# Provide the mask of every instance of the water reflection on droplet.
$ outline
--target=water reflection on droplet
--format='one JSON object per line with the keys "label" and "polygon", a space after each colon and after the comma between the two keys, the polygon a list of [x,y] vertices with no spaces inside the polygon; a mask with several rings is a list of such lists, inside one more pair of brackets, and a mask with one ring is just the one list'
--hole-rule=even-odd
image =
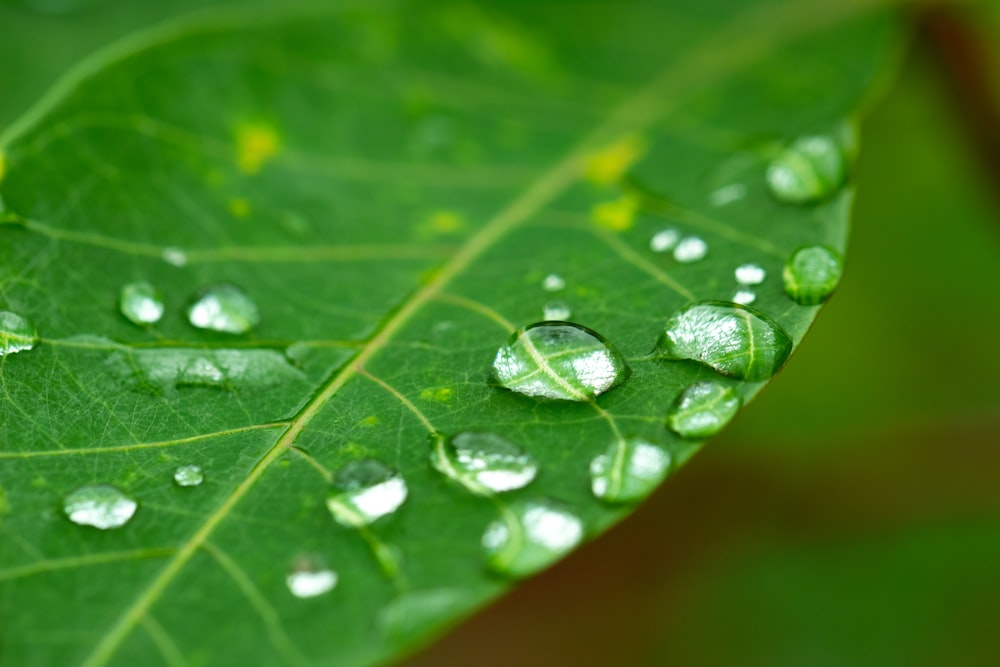
{"label": "water reflection on droplet", "polygon": [[543,319],[547,321],[562,321],[567,320],[571,317],[572,312],[569,306],[565,301],[554,300],[545,304],[543,311]]}
{"label": "water reflection on droplet", "polygon": [[256,303],[240,288],[231,284],[224,283],[208,287],[200,292],[187,311],[189,321],[193,326],[204,329],[235,334],[245,334],[256,326],[260,319]]}
{"label": "water reflection on droplet", "polygon": [[732,183],[720,187],[716,189],[710,194],[709,199],[710,204],[714,207],[721,207],[729,205],[746,197],[747,190],[745,185],[738,183]]}
{"label": "water reflection on droplet", "polygon": [[103,530],[118,528],[126,524],[133,516],[138,506],[135,500],[131,499],[116,487],[109,485],[88,485],[77,489],[65,497],[63,504],[63,511],[74,524],[90,526]]}
{"label": "water reflection on droplet", "polygon": [[800,305],[817,305],[823,302],[835,291],[843,272],[843,261],[839,253],[830,248],[820,245],[799,248],[789,259],[784,268],[783,277],[786,294]]}
{"label": "water reflection on droplet", "polygon": [[522,488],[530,483],[537,473],[537,466],[534,460],[517,445],[497,434],[488,432],[464,432],[449,438],[439,435],[432,436],[431,462],[436,469],[460,483],[472,492],[483,495]]}
{"label": "water reflection on droplet", "polygon": [[638,438],[629,438],[613,442],[604,452],[593,459],[590,466],[592,492],[600,499],[613,503],[638,501],[646,497],[668,473],[670,464],[670,456],[666,451],[657,446]]}
{"label": "water reflection on droplet", "polygon": [[144,281],[138,281],[127,284],[122,287],[119,302],[120,312],[132,322],[141,326],[158,322],[164,314],[164,305],[161,292],[148,282]]}
{"label": "water reflection on droplet", "polygon": [[519,501],[506,508],[500,518],[489,525],[483,536],[482,541],[489,567],[495,571],[507,575],[517,577],[527,576],[548,566],[575,547],[583,539],[583,522],[560,504],[545,500]]}
{"label": "water reflection on droplet", "polygon": [[650,248],[653,252],[662,253],[672,250],[680,240],[680,232],[672,227],[658,231],[650,240]]}
{"label": "water reflection on droplet", "polygon": [[846,161],[841,147],[833,137],[816,135],[798,138],[771,161],[766,173],[766,179],[771,192],[778,201],[790,204],[806,204],[823,200],[840,190],[846,178]]}
{"label": "water reflection on droplet", "polygon": [[286,578],[286,583],[291,593],[297,598],[312,598],[328,592],[334,589],[338,581],[338,574],[327,567],[321,558],[315,554],[304,554],[296,559]]}
{"label": "water reflection on droplet", "polygon": [[176,247],[167,247],[162,250],[161,256],[164,261],[176,267],[182,267],[186,265],[189,260],[185,251]]}
{"label": "water reflection on droplet", "polygon": [[757,297],[756,293],[752,289],[743,288],[735,291],[732,297],[732,302],[742,305],[749,305],[755,302]]}
{"label": "water reflection on droplet", "polygon": [[749,286],[754,286],[762,284],[766,278],[766,270],[762,267],[753,263],[746,263],[737,267],[734,272],[735,278],[740,285]]}
{"label": "water reflection on droplet", "polygon": [[0,357],[32,349],[38,340],[37,333],[32,325],[19,315],[8,311],[0,311]]}
{"label": "water reflection on droplet", "polygon": [[327,499],[327,506],[336,521],[346,526],[357,527],[367,525],[397,510],[407,498],[408,488],[403,478],[396,470],[376,459],[367,458],[353,461],[346,464],[335,473],[331,490]]}
{"label": "water reflection on droplet", "polygon": [[191,487],[200,485],[204,480],[204,474],[200,466],[194,465],[184,465],[177,468],[173,477],[176,484],[182,487]]}
{"label": "water reflection on droplet", "polygon": [[738,412],[742,404],[742,398],[738,392],[730,386],[716,381],[702,381],[689,386],[683,391],[669,411],[667,417],[667,424],[670,429],[682,437],[696,439],[707,438],[719,432]]}
{"label": "water reflection on droplet", "polygon": [[698,261],[704,258],[708,251],[708,245],[701,237],[689,236],[680,240],[674,249],[673,254],[674,258],[679,262],[684,263],[689,263]]}
{"label": "water reflection on droplet", "polygon": [[565,279],[561,276],[557,274],[549,274],[543,279],[542,286],[545,291],[554,292],[560,291],[564,289],[566,285]]}

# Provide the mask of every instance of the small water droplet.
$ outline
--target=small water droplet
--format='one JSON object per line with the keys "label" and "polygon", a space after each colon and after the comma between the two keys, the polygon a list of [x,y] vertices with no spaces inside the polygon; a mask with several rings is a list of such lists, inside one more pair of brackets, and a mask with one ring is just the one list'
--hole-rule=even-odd
{"label": "small water droplet", "polygon": [[843,271],[843,261],[839,253],[825,246],[817,245],[800,248],[794,253],[784,267],[783,278],[786,292],[793,300],[802,305],[818,305],[827,299],[837,287]]}
{"label": "small water droplet", "polygon": [[614,503],[639,501],[650,493],[668,473],[670,465],[670,456],[666,451],[657,446],[637,438],[629,438],[615,442],[603,453],[594,458],[591,463],[590,470],[592,481],[591,487],[594,495],[603,500]]}
{"label": "small water droplet", "polygon": [[766,278],[766,270],[761,266],[751,263],[746,263],[737,267],[734,272],[737,283],[746,286],[753,286],[762,284]]}
{"label": "small water droplet", "polygon": [[464,432],[449,438],[438,435],[432,437],[431,463],[436,469],[460,483],[469,490],[480,495],[489,495],[494,492],[502,492],[522,488],[530,483],[536,476],[537,466],[534,460],[518,446],[497,434],[486,432]]}
{"label": "small water droplet", "polygon": [[198,294],[195,300],[189,307],[187,312],[190,323],[199,328],[235,334],[246,334],[259,323],[259,314],[257,306],[244,291],[235,285],[223,283],[207,287]]}
{"label": "small water droplet", "polygon": [[685,306],[668,320],[658,348],[668,358],[699,361],[726,375],[754,382],[769,379],[781,368],[791,351],[792,341],[779,325],[765,315],[751,308],[725,301],[703,301]]}
{"label": "small water droplet", "polygon": [[177,267],[182,267],[186,265],[188,261],[187,254],[182,249],[175,247],[165,247],[161,253],[161,258],[166,262]]}
{"label": "small water droplet", "polygon": [[154,324],[162,318],[164,311],[164,305],[161,292],[148,282],[144,281],[137,281],[126,285],[122,287],[119,303],[121,313],[128,319],[138,325]]}
{"label": "small water droplet", "polygon": [[177,468],[173,477],[176,484],[182,487],[191,487],[200,485],[204,480],[204,475],[202,469],[196,465],[184,465]]}
{"label": "small water droplet", "polygon": [[556,292],[563,290],[566,285],[565,279],[559,275],[555,274],[548,274],[543,281],[542,286],[545,291]]}
{"label": "small water droplet", "polygon": [[343,466],[334,476],[332,488],[327,499],[327,505],[335,520],[340,524],[351,527],[361,527],[372,523],[378,519],[397,510],[407,498],[408,488],[402,476],[394,469],[375,459],[368,458],[352,461]]}
{"label": "small water droplet", "polygon": [[733,388],[716,381],[702,381],[689,386],[683,391],[669,411],[667,417],[667,426],[681,437],[698,439],[709,437],[717,433],[730,422],[742,406],[742,399],[739,393]]}
{"label": "small water droplet", "polygon": [[499,349],[493,363],[491,380],[497,385],[525,395],[565,400],[584,401],[589,400],[611,389],[627,379],[631,371],[624,359],[600,334],[580,325],[566,322],[540,322],[516,331],[507,344]]}
{"label": "small water droplet", "polygon": [[738,183],[732,183],[718,188],[711,193],[709,197],[710,204],[714,207],[722,207],[743,199],[746,195],[747,189],[745,185]]}
{"label": "small water droplet", "polygon": [[137,503],[115,487],[110,485],[91,485],[81,487],[66,496],[63,502],[63,511],[74,524],[92,526],[102,530],[118,528],[126,524],[133,516],[137,508]]}
{"label": "small water droplet", "polygon": [[8,355],[23,351],[31,350],[35,345],[38,339],[36,331],[25,319],[14,313],[6,311],[0,311],[0,356]]}
{"label": "small water droplet", "polygon": [[673,255],[676,260],[683,263],[689,263],[701,260],[705,257],[708,251],[708,245],[702,238],[692,236],[681,239],[673,251]]}
{"label": "small water droplet", "polygon": [[569,319],[572,314],[571,310],[568,304],[564,301],[554,300],[545,304],[543,311],[543,319],[549,321],[563,321]]}
{"label": "small water droplet", "polygon": [[482,542],[490,568],[502,574],[518,577],[529,575],[546,567],[571,550],[580,542],[583,536],[583,525],[580,519],[559,504],[544,500],[534,500],[515,503],[505,509],[502,517],[489,525],[482,538]]}
{"label": "small water droplet", "polygon": [[766,174],[767,183],[774,197],[782,203],[803,204],[821,201],[836,193],[844,183],[846,176],[846,162],[841,148],[833,137],[817,135],[801,137],[783,150],[769,165]]}
{"label": "small water droplet", "polygon": [[291,593],[298,598],[309,598],[319,596],[332,590],[338,582],[338,574],[327,567],[321,558],[314,554],[307,554],[298,557],[293,564],[291,569],[286,578],[286,583]]}
{"label": "small water droplet", "polygon": [[744,288],[734,292],[732,299],[733,302],[742,305],[749,305],[756,301],[756,293],[752,290]]}
{"label": "small water droplet", "polygon": [[680,240],[680,232],[672,227],[658,231],[650,240],[650,249],[654,252],[660,253],[667,252],[674,248]]}

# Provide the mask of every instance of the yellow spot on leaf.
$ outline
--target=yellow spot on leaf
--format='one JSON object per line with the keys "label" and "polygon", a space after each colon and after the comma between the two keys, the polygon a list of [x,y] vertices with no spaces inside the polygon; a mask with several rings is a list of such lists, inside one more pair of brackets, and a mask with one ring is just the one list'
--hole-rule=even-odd
{"label": "yellow spot on leaf", "polygon": [[585,175],[587,180],[598,185],[607,185],[619,182],[626,172],[634,166],[645,152],[645,141],[637,135],[629,135],[618,140],[590,156],[587,161]]}
{"label": "yellow spot on leaf", "polygon": [[6,156],[2,153],[0,153],[0,182],[2,182],[4,178],[6,171]]}
{"label": "yellow spot on leaf", "polygon": [[438,388],[428,388],[423,390],[420,395],[420,398],[424,400],[430,400],[438,402],[445,403],[450,401],[453,393],[452,389],[448,387],[440,387]]}
{"label": "yellow spot on leaf", "polygon": [[452,233],[461,229],[464,225],[463,221],[457,213],[450,211],[437,211],[431,215],[429,220],[431,228],[436,232],[441,233]]}
{"label": "yellow spot on leaf", "polygon": [[243,219],[249,217],[252,211],[249,201],[244,198],[233,198],[229,200],[228,205],[229,212],[236,218]]}
{"label": "yellow spot on leaf", "polygon": [[632,227],[639,203],[636,197],[629,195],[624,195],[618,199],[599,203],[595,205],[592,211],[592,218],[596,224],[607,229],[618,232],[627,230]]}
{"label": "yellow spot on leaf", "polygon": [[375,415],[371,415],[358,422],[362,425],[367,426],[374,426],[379,424],[380,422],[379,418]]}
{"label": "yellow spot on leaf", "polygon": [[243,125],[237,129],[237,165],[241,172],[252,175],[258,173],[263,167],[280,149],[280,139],[275,129],[269,125],[261,123],[253,123]]}

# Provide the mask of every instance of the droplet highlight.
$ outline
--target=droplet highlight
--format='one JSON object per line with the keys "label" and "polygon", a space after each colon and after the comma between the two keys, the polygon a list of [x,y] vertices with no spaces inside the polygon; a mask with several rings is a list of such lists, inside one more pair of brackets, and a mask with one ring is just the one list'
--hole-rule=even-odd
{"label": "droplet highlight", "polygon": [[681,236],[678,230],[672,228],[668,228],[658,231],[650,240],[650,250],[657,253],[664,253],[670,251],[677,245],[680,240]]}
{"label": "droplet highlight", "polygon": [[136,281],[122,287],[119,302],[120,313],[132,322],[141,326],[154,324],[162,318],[165,309],[161,292],[148,282],[144,281]]}
{"label": "droplet highlight", "polygon": [[482,541],[488,566],[496,572],[513,577],[523,577],[534,573],[548,566],[573,549],[583,539],[583,525],[581,520],[561,505],[548,500],[534,500],[515,503],[505,509],[501,518],[490,524],[484,534]]}
{"label": "droplet highlight", "polygon": [[327,501],[327,507],[337,522],[348,527],[359,527],[368,525],[382,517],[390,514],[397,510],[407,498],[408,488],[403,478],[396,470],[376,459],[366,458],[347,463],[335,474]]}
{"label": "droplet highlight", "polygon": [[119,528],[127,523],[133,516],[138,506],[136,501],[127,496],[119,489],[110,485],[87,485],[79,488],[66,496],[63,502],[63,510],[69,520],[78,525],[90,526],[103,530]]}
{"label": "droplet highlight", "polygon": [[38,339],[37,334],[33,326],[26,320],[13,312],[5,311],[0,311],[0,356],[8,355],[33,349]]}
{"label": "droplet highlight", "polygon": [[718,301],[705,301],[688,305],[673,315],[668,321],[658,347],[659,351],[668,358],[693,360],[706,364],[724,375],[754,382],[768,379],[778,372],[791,353],[792,340],[780,326],[764,314],[749,307],[730,302]]}
{"label": "droplet highlight", "polygon": [[334,589],[338,581],[338,576],[336,572],[328,568],[320,557],[314,554],[310,554],[297,557],[286,579],[286,584],[290,592],[297,598],[312,598],[326,593]]}
{"label": "droplet highlight", "polygon": [[590,400],[620,384],[627,379],[631,371],[621,354],[598,333],[580,325],[566,322],[540,322],[516,331],[508,343],[499,349],[493,363],[491,381],[499,386],[524,395],[563,400],[584,401]]}
{"label": "droplet highlight", "polygon": [[187,311],[189,322],[197,328],[235,334],[246,334],[259,324],[260,318],[256,303],[241,289],[235,285],[223,283],[205,288],[197,296]]}
{"label": "droplet highlight", "polygon": [[692,236],[681,239],[674,249],[673,254],[675,260],[682,263],[690,263],[698,261],[702,259],[707,255],[708,249],[708,245],[704,240],[699,237]]}
{"label": "droplet highlight", "polygon": [[835,291],[843,272],[843,260],[839,253],[825,246],[815,245],[798,249],[789,259],[784,267],[783,276],[785,290],[789,297],[801,305],[820,305]]}
{"label": "droplet highlight", "polygon": [[566,287],[566,282],[564,278],[557,274],[549,274],[543,279],[542,286],[545,291],[552,292],[557,292],[562,290]]}
{"label": "droplet highlight", "polygon": [[593,459],[590,466],[591,488],[594,495],[602,500],[613,503],[623,503],[636,502],[646,497],[666,476],[669,470],[671,460],[669,454],[662,448],[638,438],[627,438],[612,443],[607,450]]}
{"label": "droplet highlight", "polygon": [[766,181],[773,196],[782,203],[795,204],[809,204],[827,199],[841,189],[846,179],[846,161],[841,147],[836,140],[828,136],[817,135],[798,138],[773,159],[766,171]]}
{"label": "droplet highlight", "polygon": [[173,478],[177,485],[183,487],[190,487],[199,486],[204,480],[204,474],[200,466],[194,465],[184,465],[176,468]]}
{"label": "droplet highlight", "polygon": [[735,291],[732,297],[732,302],[742,305],[749,305],[755,302],[757,297],[756,293],[752,289],[743,288]]}
{"label": "droplet highlight", "polygon": [[738,284],[746,286],[754,286],[762,284],[765,280],[767,274],[765,269],[757,264],[750,263],[746,263],[737,267],[734,272],[735,279]]}
{"label": "droplet highlight", "polygon": [[543,318],[547,321],[563,321],[568,319],[573,315],[570,307],[566,302],[557,300],[546,303],[543,309]]}
{"label": "droplet highlight", "polygon": [[488,432],[464,432],[448,438],[440,435],[432,436],[431,462],[434,468],[466,487],[469,491],[481,495],[504,492],[525,487],[535,478],[538,469],[534,459],[517,445],[497,434]]}
{"label": "droplet highlight", "polygon": [[689,386],[683,391],[669,411],[667,417],[667,424],[670,429],[682,437],[694,439],[706,438],[716,434],[732,420],[742,406],[742,396],[731,387],[716,381],[702,381]]}

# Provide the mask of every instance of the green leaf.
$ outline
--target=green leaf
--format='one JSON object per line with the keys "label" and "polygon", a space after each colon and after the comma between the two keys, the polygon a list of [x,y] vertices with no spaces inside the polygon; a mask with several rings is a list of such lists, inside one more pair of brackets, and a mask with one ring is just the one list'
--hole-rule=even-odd
{"label": "green leaf", "polygon": [[[650,355],[670,316],[692,301],[756,297],[753,305],[799,342],[818,309],[795,304],[784,292],[780,273],[790,253],[803,245],[824,244],[843,253],[852,191],[847,186],[802,205],[782,204],[766,186],[767,164],[801,137],[825,135],[849,157],[853,149],[844,128],[883,68],[894,37],[893,21],[864,2],[753,3],[720,0],[694,3],[358,3],[326,7],[277,3],[199,14],[133,35],[82,61],[0,135],[2,307],[37,330],[38,340],[3,355],[0,547],[4,659],[16,665],[366,665],[398,655],[507,588],[510,575],[535,571],[628,513],[608,500],[634,500],[662,475],[622,480],[638,464],[636,442],[676,469],[700,446],[666,429],[666,413],[684,389],[700,381],[719,381],[747,400],[764,385],[718,376],[704,364]],[[493,362],[513,331],[537,321],[554,295],[570,310],[569,319],[606,337],[633,371],[622,384],[561,401],[529,396],[487,383]],[[529,456],[538,476],[526,486],[500,491],[441,470],[449,456],[432,450],[459,433],[495,433]],[[62,503],[82,486],[119,489],[92,497],[139,503],[125,526],[103,530],[70,522]],[[164,304],[162,319],[136,317],[131,300],[121,312],[123,288],[144,281]],[[767,271],[762,285],[738,285],[733,271],[749,261]],[[205,480],[183,487],[173,480],[182,466],[198,466]],[[547,353],[539,369],[566,370]]]}

